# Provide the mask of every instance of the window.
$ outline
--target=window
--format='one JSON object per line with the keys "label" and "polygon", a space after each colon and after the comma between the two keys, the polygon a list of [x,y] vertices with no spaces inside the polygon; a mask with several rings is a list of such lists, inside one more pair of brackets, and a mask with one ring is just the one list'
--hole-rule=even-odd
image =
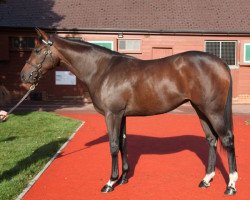
{"label": "window", "polygon": [[141,40],[137,39],[119,39],[118,42],[118,51],[124,53],[141,53]]}
{"label": "window", "polygon": [[112,50],[114,50],[114,42],[112,41],[89,41],[87,42],[92,43],[106,48]]}
{"label": "window", "polygon": [[205,46],[205,51],[217,56],[225,61],[228,65],[235,66],[236,66],[236,41],[206,41]]}
{"label": "window", "polygon": [[30,50],[34,48],[35,46],[35,40],[34,42],[35,38],[33,37],[11,37],[10,39],[11,43],[11,47],[12,49],[23,50]]}
{"label": "window", "polygon": [[246,63],[250,64],[250,43],[244,43],[244,63]]}

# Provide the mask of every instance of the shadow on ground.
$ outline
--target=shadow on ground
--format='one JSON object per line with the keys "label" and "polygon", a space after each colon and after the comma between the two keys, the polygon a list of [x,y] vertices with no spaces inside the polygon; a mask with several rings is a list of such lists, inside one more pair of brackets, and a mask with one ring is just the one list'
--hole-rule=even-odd
{"label": "shadow on ground", "polygon": [[[203,164],[206,169],[208,158],[208,145],[203,137],[188,135],[169,137],[164,137],[162,138],[146,136],[138,135],[134,135],[128,134],[127,138],[128,142],[128,160],[130,167],[130,171],[127,178],[133,177],[135,169],[141,155],[150,154],[155,154],[160,155],[177,153],[185,150],[189,150],[197,155]],[[228,174],[223,164],[221,157],[217,153],[217,162],[216,166],[221,173],[226,183],[228,182]],[[96,139],[85,144],[85,146],[90,147],[101,143],[108,142],[108,136],[106,135]]]}
{"label": "shadow on ground", "polygon": [[[4,181],[5,180],[10,180],[20,173],[20,172],[25,170],[35,163],[40,161],[41,160],[46,159],[50,159],[56,152],[62,144],[66,141],[67,141],[67,138],[61,138],[63,139],[56,140],[42,146],[37,149],[29,156],[28,156],[22,160],[21,160],[12,168],[6,171],[5,171],[1,174],[0,175],[0,182]],[[11,140],[15,138],[9,138]]]}

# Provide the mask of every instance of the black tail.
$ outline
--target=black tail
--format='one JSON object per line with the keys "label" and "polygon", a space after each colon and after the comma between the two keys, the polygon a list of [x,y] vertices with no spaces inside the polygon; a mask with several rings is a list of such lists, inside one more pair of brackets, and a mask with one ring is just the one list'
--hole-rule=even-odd
{"label": "black tail", "polygon": [[233,126],[232,108],[232,79],[230,74],[230,82],[226,103],[224,112],[225,128],[226,128],[225,132],[225,136],[221,138],[220,139],[221,146],[223,150],[227,150],[228,146],[229,146],[234,143]]}
{"label": "black tail", "polygon": [[230,82],[227,98],[226,102],[225,109],[224,117],[226,125],[228,131],[233,131],[233,125],[232,110],[232,78],[230,74]]}

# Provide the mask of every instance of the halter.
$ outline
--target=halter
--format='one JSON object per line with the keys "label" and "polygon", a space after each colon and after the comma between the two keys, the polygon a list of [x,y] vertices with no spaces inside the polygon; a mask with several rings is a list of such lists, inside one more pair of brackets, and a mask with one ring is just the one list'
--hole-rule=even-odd
{"label": "halter", "polygon": [[[53,68],[55,67],[54,62],[50,48],[53,44],[49,39],[47,43],[45,40],[42,40],[42,41],[47,47],[45,51],[44,52],[45,55],[42,61],[38,64],[34,64],[28,61],[25,62],[30,65],[36,69],[30,73],[30,77],[34,75],[33,74],[35,71],[38,75],[38,77],[34,77],[34,81],[38,81],[41,77],[42,71],[42,65],[45,60],[46,60],[47,54],[48,56],[49,54],[53,64]],[[18,103],[8,111],[8,115],[14,111],[26,98],[32,91],[34,91],[37,84],[32,84],[26,94],[22,97]],[[35,51],[41,51],[41,49],[35,49]]]}
{"label": "halter", "polygon": [[[47,42],[44,40],[41,41],[46,45],[47,49],[43,52],[45,56],[44,57],[40,63],[38,64],[34,64],[27,60],[26,63],[33,67],[34,68],[36,69],[30,73],[29,77],[32,77],[34,73],[37,73],[38,76],[34,76],[33,80],[38,82],[42,76],[42,65],[46,59],[47,55],[49,55],[53,64],[53,68],[55,67],[54,62],[54,60],[52,56],[52,52],[51,52],[50,48],[53,44],[54,43],[49,40]],[[35,49],[35,51],[39,52],[42,50],[40,49]]]}

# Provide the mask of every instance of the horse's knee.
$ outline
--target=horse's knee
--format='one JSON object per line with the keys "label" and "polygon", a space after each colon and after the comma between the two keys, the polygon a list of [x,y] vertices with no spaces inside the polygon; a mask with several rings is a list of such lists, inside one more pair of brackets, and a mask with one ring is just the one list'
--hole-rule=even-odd
{"label": "horse's knee", "polygon": [[216,138],[212,136],[206,136],[206,137],[207,142],[208,140],[209,146],[214,147],[218,146],[217,145],[217,138]]}
{"label": "horse's knee", "polygon": [[233,149],[234,147],[234,137],[231,133],[230,135],[224,136],[225,137],[221,138],[221,142],[224,148],[229,149]]}
{"label": "horse's knee", "polygon": [[118,154],[119,150],[119,145],[115,142],[111,142],[110,147],[110,152],[113,157],[114,154],[114,156]]}

